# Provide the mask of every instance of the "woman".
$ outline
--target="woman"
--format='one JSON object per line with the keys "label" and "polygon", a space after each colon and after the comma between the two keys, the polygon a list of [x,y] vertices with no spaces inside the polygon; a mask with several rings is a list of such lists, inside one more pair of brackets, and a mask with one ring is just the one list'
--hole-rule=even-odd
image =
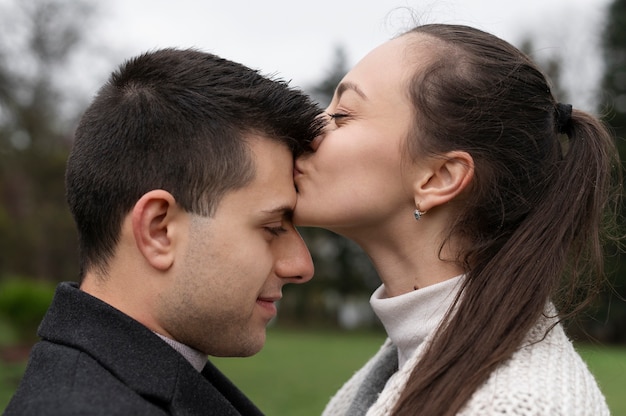
{"label": "woman", "polygon": [[470,27],[448,25],[425,25],[414,29],[372,51],[343,78],[327,111],[330,119],[328,130],[312,143],[313,152],[298,159],[294,175],[299,194],[295,217],[300,225],[324,227],[352,239],[368,253],[383,283],[372,296],[371,304],[390,336],[377,354],[347,382],[327,406],[324,414],[413,415],[608,415],[607,405],[594,379],[564,333],[560,322],[582,307],[581,296],[594,294],[602,280],[602,242],[605,214],[614,206],[619,162],[613,140],[600,122],[590,115],[556,101],[543,74],[523,53],[500,39]]}

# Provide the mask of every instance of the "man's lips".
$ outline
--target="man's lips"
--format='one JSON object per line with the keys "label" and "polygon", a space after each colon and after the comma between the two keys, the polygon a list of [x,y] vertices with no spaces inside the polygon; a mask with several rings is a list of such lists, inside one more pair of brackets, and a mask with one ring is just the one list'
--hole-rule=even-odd
{"label": "man's lips", "polygon": [[267,297],[258,297],[256,303],[265,310],[273,317],[277,314],[277,309],[275,303],[276,302],[281,299],[282,296],[269,296]]}
{"label": "man's lips", "polygon": [[277,295],[273,296],[260,296],[256,299],[259,301],[266,302],[271,302],[271,303],[279,301],[282,297],[282,295]]}

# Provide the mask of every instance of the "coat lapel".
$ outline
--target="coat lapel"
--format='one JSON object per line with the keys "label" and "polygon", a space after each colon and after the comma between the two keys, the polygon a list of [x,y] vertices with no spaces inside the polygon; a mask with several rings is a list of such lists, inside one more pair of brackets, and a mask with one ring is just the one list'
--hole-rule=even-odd
{"label": "coat lapel", "polygon": [[176,415],[257,415],[262,414],[231,382],[209,362],[201,374],[176,351],[151,331],[122,312],[78,289],[76,284],[62,283],[58,288],[52,303],[39,329],[39,336],[52,342],[73,347],[91,356],[128,387],[149,401]]}

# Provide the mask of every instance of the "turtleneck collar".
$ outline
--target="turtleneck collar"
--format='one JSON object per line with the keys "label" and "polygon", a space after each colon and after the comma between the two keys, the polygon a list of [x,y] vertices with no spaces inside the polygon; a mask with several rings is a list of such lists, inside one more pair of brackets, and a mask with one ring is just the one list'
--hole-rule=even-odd
{"label": "turtleneck collar", "polygon": [[387,298],[384,283],[371,296],[370,303],[375,313],[381,321],[389,337],[398,350],[399,368],[411,357],[417,348],[429,334],[436,330],[455,298],[460,289],[463,275],[460,275],[442,282],[432,285],[398,296]]}

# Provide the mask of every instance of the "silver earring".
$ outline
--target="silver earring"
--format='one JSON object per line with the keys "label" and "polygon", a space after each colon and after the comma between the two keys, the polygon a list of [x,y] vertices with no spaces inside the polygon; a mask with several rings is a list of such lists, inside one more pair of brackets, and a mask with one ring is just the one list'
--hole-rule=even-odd
{"label": "silver earring", "polygon": [[421,211],[418,209],[417,208],[414,212],[414,216],[416,221],[421,219],[421,217],[427,212]]}

